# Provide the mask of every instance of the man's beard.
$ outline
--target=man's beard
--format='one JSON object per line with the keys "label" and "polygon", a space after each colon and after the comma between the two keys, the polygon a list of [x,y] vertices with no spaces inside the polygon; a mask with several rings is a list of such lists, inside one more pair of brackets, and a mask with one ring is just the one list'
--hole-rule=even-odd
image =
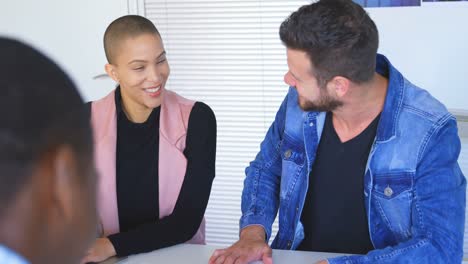
{"label": "man's beard", "polygon": [[343,102],[333,98],[327,93],[324,94],[322,90],[322,92],[317,100],[313,101],[308,101],[307,99],[303,98],[302,97],[303,101],[299,96],[299,106],[305,111],[306,111],[329,112],[334,110],[343,105]]}

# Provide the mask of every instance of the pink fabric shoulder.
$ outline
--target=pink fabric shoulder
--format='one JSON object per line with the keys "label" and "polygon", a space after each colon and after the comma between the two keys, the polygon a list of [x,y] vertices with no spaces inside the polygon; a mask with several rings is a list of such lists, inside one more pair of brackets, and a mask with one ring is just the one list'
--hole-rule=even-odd
{"label": "pink fabric shoulder", "polygon": [[109,95],[99,100],[92,103],[91,108],[91,121],[93,129],[94,141],[94,155],[95,163],[98,174],[97,202],[98,214],[100,219],[103,236],[105,236],[119,232],[119,224],[117,204],[116,189],[116,129],[117,127],[115,101],[115,93],[113,90]]}
{"label": "pink fabric shoulder", "polygon": [[[160,218],[166,217],[172,213],[178,198],[185,175],[187,166],[187,161],[183,153],[185,146],[188,121],[194,102],[184,98],[171,91],[165,90],[160,116],[159,167],[159,214]],[[91,109],[91,120],[94,131],[95,153],[95,160],[97,169],[100,176],[98,182],[98,208],[104,236],[119,232],[118,211],[117,207],[116,186],[116,130],[117,126],[114,90],[108,95],[100,100],[93,102]],[[204,218],[195,236],[187,243],[205,244],[205,221]]]}

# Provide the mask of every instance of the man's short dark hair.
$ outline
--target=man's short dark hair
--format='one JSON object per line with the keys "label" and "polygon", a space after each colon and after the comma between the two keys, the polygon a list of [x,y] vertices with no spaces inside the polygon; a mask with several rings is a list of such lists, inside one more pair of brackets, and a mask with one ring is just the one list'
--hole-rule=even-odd
{"label": "man's short dark hair", "polygon": [[0,37],[0,156],[0,216],[11,200],[30,178],[34,166],[45,153],[52,151],[58,146],[67,145],[79,156],[78,165],[85,165],[89,167],[93,159],[92,150],[92,135],[89,118],[78,91],[67,75],[54,63],[35,49],[17,41]]}
{"label": "man's short dark hair", "polygon": [[375,24],[362,7],[350,0],[321,0],[315,3],[303,6],[289,16],[280,27],[280,38],[287,48],[300,50],[306,52],[310,58],[315,76],[322,87],[335,76],[343,76],[356,83],[363,83],[369,81],[375,72],[376,54],[378,47],[378,32]]}
{"label": "man's short dark hair", "polygon": [[144,17],[136,15],[127,15],[119,18],[113,21],[107,28],[104,35],[104,46],[106,57],[109,63],[114,63],[120,44],[129,37],[133,38],[146,33],[160,35],[156,27],[151,21]]}

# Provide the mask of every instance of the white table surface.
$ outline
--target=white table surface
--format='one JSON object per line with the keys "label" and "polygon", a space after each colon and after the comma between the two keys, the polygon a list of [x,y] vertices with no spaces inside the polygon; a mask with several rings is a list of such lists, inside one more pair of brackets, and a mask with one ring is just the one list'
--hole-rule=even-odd
{"label": "white table surface", "polygon": [[[161,249],[148,253],[129,256],[128,258],[120,259],[113,258],[99,264],[150,264],[161,263],[178,264],[180,263],[207,264],[213,252],[217,247],[205,245],[200,245],[181,244],[172,247]],[[312,264],[320,260],[331,257],[340,256],[343,254],[296,251],[282,250],[273,250],[273,259],[275,264]],[[262,262],[252,262],[256,264]]]}

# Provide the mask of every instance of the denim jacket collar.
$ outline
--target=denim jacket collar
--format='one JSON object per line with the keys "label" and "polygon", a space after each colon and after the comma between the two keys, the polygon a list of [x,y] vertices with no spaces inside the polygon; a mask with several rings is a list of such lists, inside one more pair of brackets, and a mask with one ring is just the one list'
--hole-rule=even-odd
{"label": "denim jacket collar", "polygon": [[404,91],[405,87],[404,83],[404,79],[401,73],[395,69],[386,57],[378,53],[376,60],[376,72],[389,79],[386,98],[377,131],[376,140],[378,142],[386,142],[396,137],[397,131],[397,121],[402,109]]}

